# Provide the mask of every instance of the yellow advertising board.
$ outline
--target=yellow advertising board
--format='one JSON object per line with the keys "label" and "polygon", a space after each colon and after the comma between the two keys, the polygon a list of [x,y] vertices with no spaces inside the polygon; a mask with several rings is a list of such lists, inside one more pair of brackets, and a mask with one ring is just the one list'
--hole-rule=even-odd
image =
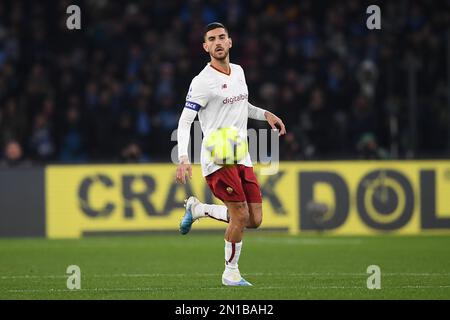
{"label": "yellow advertising board", "polygon": [[[308,232],[323,232],[340,235],[389,233],[402,234],[416,234],[424,232],[450,232],[450,161],[336,161],[332,162],[294,162],[280,163],[278,170],[273,175],[263,175],[261,166],[255,167],[263,196],[263,222],[260,228],[286,230],[293,234]],[[46,168],[46,224],[47,236],[51,238],[77,238],[89,233],[164,230],[177,230],[179,222],[184,212],[183,201],[188,195],[194,195],[204,202],[221,204],[210,192],[198,166],[193,166],[193,178],[188,185],[175,184],[175,164],[146,164],[142,165],[97,165],[75,166],[50,166]],[[203,219],[193,225],[196,230],[225,229],[225,224],[212,219]]]}
{"label": "yellow advertising board", "polygon": [[[53,166],[49,166],[46,170],[46,225],[48,237],[53,238],[80,237],[85,233],[96,232],[146,231],[151,230],[177,230],[179,222],[184,213],[183,200],[190,195],[194,195],[204,202],[222,204],[211,193],[203,177],[199,166],[193,166],[193,178],[188,185],[182,185],[175,183],[175,166],[171,164],[156,164],[150,165]],[[279,228],[286,229],[297,224],[296,206],[295,193],[284,193],[280,184],[274,190],[281,202],[286,205],[283,212],[271,211],[265,203],[264,228]],[[195,223],[195,229],[226,229],[225,223],[210,219],[203,219]],[[295,185],[295,177],[286,177],[283,182]],[[271,177],[261,177],[261,183]]]}

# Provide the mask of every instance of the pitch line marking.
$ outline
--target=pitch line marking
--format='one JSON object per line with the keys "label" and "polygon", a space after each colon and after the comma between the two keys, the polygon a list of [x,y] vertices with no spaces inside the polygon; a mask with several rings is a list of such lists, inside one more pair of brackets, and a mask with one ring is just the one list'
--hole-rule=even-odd
{"label": "pitch line marking", "polygon": [[[117,274],[102,274],[84,275],[84,277],[91,278],[108,278],[113,277],[134,278],[157,277],[170,277],[201,276],[199,277],[208,276],[220,276],[222,273],[144,273],[140,274],[124,273]],[[243,275],[248,276],[290,276],[294,277],[324,276],[366,276],[366,273],[333,273],[327,272],[325,273],[250,273],[243,273]],[[48,279],[67,278],[67,275],[14,275],[10,276],[1,276],[0,279],[4,280],[9,279]],[[383,273],[382,276],[408,276],[425,277],[429,276],[438,277],[450,276],[450,273]]]}
{"label": "pitch line marking", "polygon": [[[228,287],[205,287],[189,288],[167,287],[163,288],[147,287],[142,288],[138,287],[136,288],[94,288],[74,290],[64,289],[50,289],[46,290],[42,289],[17,289],[5,290],[10,293],[30,293],[47,292],[51,293],[66,292],[102,292],[125,291],[131,292],[150,291],[164,291],[187,290],[226,290]],[[360,289],[367,289],[363,286],[266,286],[262,287],[254,287],[248,288],[251,290],[286,289]],[[450,285],[428,286],[424,286],[420,285],[416,286],[412,285],[408,285],[404,286],[385,287],[384,289],[435,289],[450,288]]]}

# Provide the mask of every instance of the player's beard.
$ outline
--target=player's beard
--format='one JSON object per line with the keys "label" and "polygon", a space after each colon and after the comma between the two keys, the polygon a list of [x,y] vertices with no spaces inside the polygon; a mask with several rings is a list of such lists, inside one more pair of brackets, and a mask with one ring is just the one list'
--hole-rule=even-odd
{"label": "player's beard", "polygon": [[213,58],[219,61],[224,61],[228,58],[229,50],[229,49],[222,48],[224,49],[223,50],[218,52],[216,51],[215,51],[211,54]]}

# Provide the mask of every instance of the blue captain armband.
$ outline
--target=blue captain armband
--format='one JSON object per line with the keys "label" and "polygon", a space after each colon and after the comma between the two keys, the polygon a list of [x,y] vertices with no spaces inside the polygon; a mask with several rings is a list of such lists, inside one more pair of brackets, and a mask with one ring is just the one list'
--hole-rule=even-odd
{"label": "blue captain armband", "polygon": [[193,102],[187,101],[186,100],[185,107],[186,108],[199,112],[197,111],[199,111],[201,107],[202,106],[198,104]]}

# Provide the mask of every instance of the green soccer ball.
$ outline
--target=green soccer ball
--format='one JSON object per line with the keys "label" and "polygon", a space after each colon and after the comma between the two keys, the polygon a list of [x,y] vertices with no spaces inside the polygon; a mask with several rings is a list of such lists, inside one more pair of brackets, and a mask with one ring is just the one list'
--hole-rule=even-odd
{"label": "green soccer ball", "polygon": [[230,127],[226,128],[219,128],[218,130],[214,131],[206,138],[205,147],[210,158],[213,162],[219,165],[230,165],[235,164],[246,157],[248,150],[247,139],[241,136],[236,128]]}

